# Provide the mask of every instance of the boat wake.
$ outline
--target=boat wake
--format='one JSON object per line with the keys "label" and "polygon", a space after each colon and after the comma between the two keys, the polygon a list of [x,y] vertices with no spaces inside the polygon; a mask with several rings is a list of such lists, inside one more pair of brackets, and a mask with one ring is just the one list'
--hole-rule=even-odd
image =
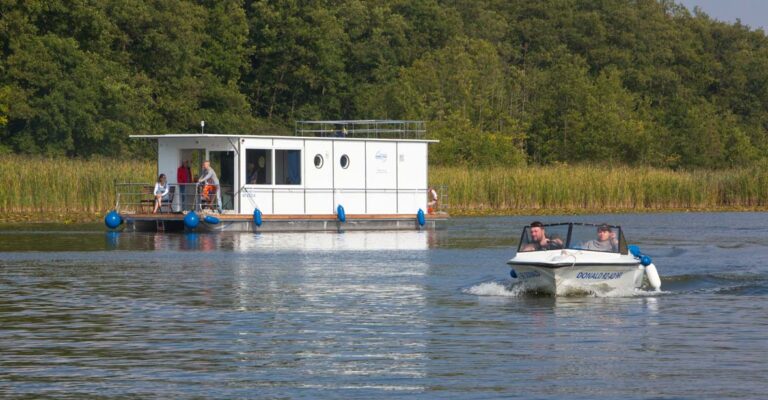
{"label": "boat wake", "polygon": [[760,273],[710,273],[708,274],[688,274],[664,277],[663,281],[666,289],[679,293],[705,293],[739,295],[768,295],[768,276]]}
{"label": "boat wake", "polygon": [[461,289],[463,293],[478,296],[514,297],[518,297],[524,295],[527,289],[521,284],[511,284],[510,281],[491,281],[489,282],[482,282],[468,288]]}
{"label": "boat wake", "polygon": [[[523,282],[516,282],[511,280],[501,281],[496,280],[487,282],[481,282],[467,288],[461,289],[463,293],[476,296],[507,297],[542,296],[552,296],[549,294],[544,294],[526,287]],[[604,292],[596,292],[579,290],[567,293],[566,297],[648,297],[671,294],[671,292],[662,290],[658,291],[633,288],[629,289],[617,289]]]}
{"label": "boat wake", "polygon": [[[768,295],[768,275],[757,273],[707,273],[703,274],[690,274],[667,276],[662,277],[662,291],[655,291],[647,286],[639,289],[635,288],[608,290],[599,292],[585,291],[577,291],[566,293],[567,297],[651,297],[663,295],[708,294],[755,296],[763,296]],[[525,287],[524,283],[513,279],[509,280],[492,280],[477,283],[461,290],[465,294],[476,296],[507,297],[531,297],[542,296],[543,294]]]}

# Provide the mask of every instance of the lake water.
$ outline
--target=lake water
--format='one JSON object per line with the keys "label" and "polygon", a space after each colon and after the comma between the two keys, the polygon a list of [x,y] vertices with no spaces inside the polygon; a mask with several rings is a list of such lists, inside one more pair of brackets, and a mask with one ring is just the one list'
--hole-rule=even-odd
{"label": "lake water", "polygon": [[401,232],[281,234],[108,234],[100,227],[0,226],[0,397],[277,398],[554,398],[765,398],[768,386],[768,213],[679,213],[536,218],[548,222],[608,222],[622,225],[629,241],[653,257],[662,278],[663,293],[639,292],[622,296],[551,298],[521,293],[512,283],[506,262],[513,254],[521,230],[533,217],[454,218],[446,230],[434,232]]}

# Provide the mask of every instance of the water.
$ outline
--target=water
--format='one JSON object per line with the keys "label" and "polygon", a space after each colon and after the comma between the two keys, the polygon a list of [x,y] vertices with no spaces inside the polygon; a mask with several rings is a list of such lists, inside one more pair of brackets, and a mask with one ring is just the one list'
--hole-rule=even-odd
{"label": "water", "polygon": [[[276,234],[107,234],[99,227],[16,226],[0,228],[0,397],[115,398],[444,398],[762,398],[768,390],[768,215],[763,213],[672,214],[581,216],[578,221],[622,224],[629,239],[653,257],[662,277],[663,294],[640,291],[612,297],[537,297],[521,292],[512,284],[505,261],[512,257],[521,227],[533,218],[455,218],[446,231],[419,232]],[[544,222],[563,222],[569,217],[545,217]]]}

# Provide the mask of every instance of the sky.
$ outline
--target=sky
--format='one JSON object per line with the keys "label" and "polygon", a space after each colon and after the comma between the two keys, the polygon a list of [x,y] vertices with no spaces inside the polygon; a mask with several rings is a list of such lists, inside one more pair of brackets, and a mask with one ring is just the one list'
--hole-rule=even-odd
{"label": "sky", "polygon": [[768,33],[768,0],[677,0],[677,2],[682,4],[692,11],[695,6],[699,7],[708,15],[712,18],[722,21],[734,23],[738,17],[741,21],[741,23],[755,29],[761,28]]}

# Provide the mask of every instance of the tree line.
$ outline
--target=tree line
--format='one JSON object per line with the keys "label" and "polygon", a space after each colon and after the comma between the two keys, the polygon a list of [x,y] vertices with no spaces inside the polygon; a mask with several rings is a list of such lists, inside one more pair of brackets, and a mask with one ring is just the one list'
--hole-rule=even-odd
{"label": "tree line", "polygon": [[442,140],[429,154],[435,164],[512,165],[590,162],[677,168],[719,168],[762,162],[768,149],[768,38],[762,30],[716,21],[697,9],[692,11],[670,0],[291,0],[102,0],[8,0],[0,2],[0,154],[18,153],[86,157],[97,155],[118,157],[145,156],[151,152],[145,143],[127,139],[131,133],[173,133],[197,131],[200,119],[206,121],[206,131],[218,133],[289,133],[295,119],[425,119],[430,137]]}

